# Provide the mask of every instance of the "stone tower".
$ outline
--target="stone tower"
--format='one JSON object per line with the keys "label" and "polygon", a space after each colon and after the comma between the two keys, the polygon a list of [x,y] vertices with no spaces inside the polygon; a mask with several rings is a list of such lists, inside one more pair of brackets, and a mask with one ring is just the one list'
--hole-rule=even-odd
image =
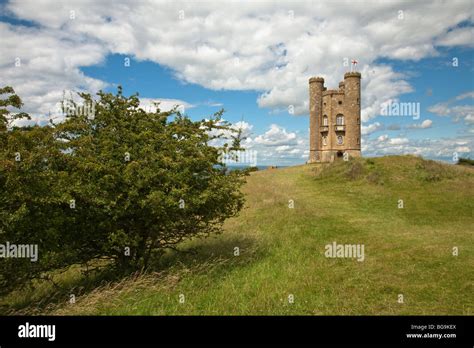
{"label": "stone tower", "polygon": [[361,153],[361,149],[360,94],[360,86],[361,74],[358,72],[349,72],[344,75],[344,81],[339,83],[339,89],[327,90],[324,86],[324,79],[320,77],[313,77],[309,79],[310,113],[310,148],[309,163],[320,162],[331,162],[339,157],[343,157],[345,153],[353,157],[360,157]]}

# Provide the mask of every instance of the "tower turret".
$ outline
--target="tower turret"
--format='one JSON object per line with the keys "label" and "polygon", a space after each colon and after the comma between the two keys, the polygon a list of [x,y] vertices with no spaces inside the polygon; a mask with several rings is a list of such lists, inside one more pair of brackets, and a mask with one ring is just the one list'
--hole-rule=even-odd
{"label": "tower turret", "polygon": [[310,149],[309,162],[312,163],[320,160],[320,154],[319,129],[322,116],[322,95],[324,88],[324,79],[321,77],[313,77],[309,79],[309,94],[310,102],[309,100],[310,114]]}
{"label": "tower turret", "polygon": [[340,82],[339,83],[339,90],[340,92],[344,92],[344,82],[342,81]]}
{"label": "tower turret", "polygon": [[361,97],[360,86],[361,74],[358,72],[349,72],[344,75],[344,95],[345,107],[344,106],[346,130],[345,143],[346,152],[347,152],[352,156],[360,156],[361,146],[361,129],[360,125],[361,109]]}

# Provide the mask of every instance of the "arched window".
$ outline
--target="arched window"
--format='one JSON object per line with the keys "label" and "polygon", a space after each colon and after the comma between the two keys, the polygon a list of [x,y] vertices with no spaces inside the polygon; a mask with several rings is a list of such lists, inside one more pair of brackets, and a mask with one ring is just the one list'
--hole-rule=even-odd
{"label": "arched window", "polygon": [[327,136],[323,136],[322,141],[323,139],[323,145],[327,145]]}
{"label": "arched window", "polygon": [[343,143],[343,136],[339,135],[337,138],[337,143],[340,145],[344,144]]}
{"label": "arched window", "polygon": [[336,117],[336,125],[344,125],[344,116],[340,114],[339,113]]}
{"label": "arched window", "polygon": [[328,126],[328,118],[325,114],[323,117],[323,126]]}

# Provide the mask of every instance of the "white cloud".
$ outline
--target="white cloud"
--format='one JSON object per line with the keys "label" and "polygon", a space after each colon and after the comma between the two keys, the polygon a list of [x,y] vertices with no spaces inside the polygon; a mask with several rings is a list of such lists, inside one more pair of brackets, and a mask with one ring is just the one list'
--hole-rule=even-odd
{"label": "white cloud", "polygon": [[433,121],[428,119],[426,120],[425,120],[421,123],[420,128],[424,129],[429,128],[431,128],[433,122],[431,122]]}
{"label": "white cloud", "polygon": [[290,146],[288,145],[281,145],[283,146],[279,146],[275,148],[275,151],[278,152],[285,152],[289,150],[290,148]]}
{"label": "white cloud", "polygon": [[[219,147],[224,145],[224,143],[228,143],[233,137],[237,136],[237,133],[240,129],[241,133],[241,137],[242,141],[241,145],[245,148],[250,149],[254,146],[254,142],[251,137],[253,126],[249,123],[244,121],[240,121],[230,125],[230,129],[214,129],[208,133],[212,136],[219,136],[222,138],[217,138],[212,140],[209,144],[213,146]],[[220,124],[224,124],[224,122],[228,122],[224,119],[221,119]]]}
{"label": "white cloud", "polygon": [[457,97],[454,98],[457,100],[462,100],[468,98],[474,99],[474,91],[469,91],[471,92],[467,92],[457,96]]}
{"label": "white cloud", "polygon": [[448,116],[448,115],[450,112],[450,110],[447,103],[438,103],[428,108],[428,111],[435,114],[439,116]]}
{"label": "white cloud", "polygon": [[443,35],[436,40],[436,44],[442,46],[474,46],[474,28],[470,27],[464,27],[462,28],[458,28],[454,30],[448,32]]}
{"label": "white cloud", "polygon": [[272,124],[269,130],[263,134],[260,135],[255,138],[255,142],[258,144],[270,146],[289,145],[293,145],[297,144],[297,138],[296,133],[292,132],[287,132],[286,129],[275,124]]}
{"label": "white cloud", "polygon": [[[469,36],[473,31],[468,28],[456,29],[456,25],[473,19],[470,1],[442,2],[411,2],[399,1],[366,3],[350,1],[307,1],[288,3],[224,1],[220,2],[156,1],[59,1],[55,0],[31,1],[14,0],[5,6],[16,17],[38,23],[37,28],[13,27],[1,23],[2,52],[0,71],[1,83],[14,85],[31,110],[45,113],[63,91],[80,88],[91,91],[104,87],[106,83],[83,75],[79,67],[100,64],[109,53],[125,54],[133,59],[153,61],[171,69],[182,82],[193,83],[215,90],[259,90],[258,106],[285,111],[292,104],[295,115],[308,113],[308,77],[316,75],[324,75],[328,88],[335,87],[347,69],[342,63],[344,58],[358,58],[363,76],[362,85],[362,120],[366,122],[378,114],[381,103],[413,90],[405,76],[394,71],[392,66],[374,63],[381,57],[403,60],[416,60],[437,54],[436,45],[470,45]],[[21,56],[24,63],[23,69],[11,70],[16,56]]]}
{"label": "white cloud", "polygon": [[393,138],[388,140],[391,145],[400,145],[409,143],[409,140],[406,138]]}
{"label": "white cloud", "polygon": [[[307,135],[301,136],[295,132],[290,132],[283,127],[273,123],[264,133],[252,137],[251,131],[243,131],[247,134],[247,138],[242,144],[245,149],[255,151],[257,155],[257,165],[281,164],[280,165],[299,163],[302,159],[306,161],[309,153],[308,149],[309,145]],[[245,123],[243,128],[249,130],[253,129],[253,126]]]}
{"label": "white cloud", "polygon": [[103,81],[86,76],[78,67],[98,64],[105,58],[105,49],[97,43],[81,41],[77,35],[64,33],[47,29],[30,28],[14,26],[0,22],[0,35],[2,39],[2,53],[0,57],[0,86],[11,85],[22,99],[25,105],[23,111],[31,113],[33,122],[44,122],[50,115],[58,117],[58,107],[57,103],[61,101],[65,92],[68,97],[72,90],[77,91],[95,92],[105,87],[107,83]]}
{"label": "white cloud", "polygon": [[425,139],[416,139],[396,138],[391,138],[387,135],[382,135],[375,139],[365,138],[362,143],[362,151],[364,156],[373,156],[396,155],[409,154],[422,156],[428,158],[444,159],[450,161],[452,160],[454,153],[460,153],[464,156],[471,157],[471,150],[474,146],[474,138],[471,136],[463,136],[455,138]]}
{"label": "white cloud", "polygon": [[460,147],[456,147],[455,151],[463,153],[469,153],[471,151],[469,147],[465,146],[458,146]]}
{"label": "white cloud", "polygon": [[402,94],[412,92],[412,88],[406,80],[404,80],[405,76],[403,74],[394,72],[390,66],[381,66],[371,67],[367,66],[362,71],[363,76],[362,103],[361,118],[364,123],[375,117],[381,113],[382,104],[389,102],[391,100],[396,102],[396,97]]}
{"label": "white cloud", "polygon": [[470,91],[457,96],[449,100],[444,102],[438,103],[428,108],[428,111],[435,114],[439,116],[447,116],[452,118],[456,122],[461,120],[468,124],[474,124],[474,105],[470,104],[459,105],[453,105],[458,101],[466,99],[474,99],[474,91]]}
{"label": "white cloud", "polygon": [[431,128],[432,124],[433,126],[433,121],[429,120],[423,120],[425,121],[421,122],[420,128],[426,129],[427,128]]}
{"label": "white cloud", "polygon": [[428,119],[427,119],[422,122],[423,123],[417,124],[413,124],[409,126],[408,127],[408,128],[417,129],[424,129],[431,128],[433,123],[432,120]]}
{"label": "white cloud", "polygon": [[156,111],[156,107],[155,103],[159,103],[158,108],[162,111],[169,111],[178,106],[178,110],[182,113],[186,113],[186,110],[195,106],[185,101],[176,99],[146,98],[140,98],[140,107],[147,111],[153,112]]}
{"label": "white cloud", "polygon": [[[119,53],[131,58],[133,67],[137,60],[148,60],[169,68],[183,83],[195,83],[214,90],[253,90],[259,93],[258,106],[286,112],[291,105],[296,115],[308,113],[308,77],[317,75],[325,77],[327,88],[336,88],[348,67],[343,66],[343,58],[357,58],[362,76],[362,121],[367,122],[379,114],[381,102],[398,99],[400,95],[413,91],[407,75],[394,70],[389,64],[378,63],[378,59],[415,60],[438,55],[437,46],[472,46],[473,27],[456,27],[460,23],[473,23],[471,1],[441,2],[411,2],[399,1],[366,3],[350,1],[276,3],[268,2],[177,2],[143,1],[135,2],[120,0],[110,3],[106,1],[31,1],[15,0],[4,6],[17,18],[35,22],[34,27],[0,23],[2,50],[0,57],[0,84],[13,86],[25,102],[25,110],[32,113],[35,122],[41,122],[62,97],[64,91],[78,90],[94,92],[107,86],[108,82],[88,77],[80,68],[102,64],[109,54]],[[271,162],[275,159],[308,158],[308,138],[273,123],[264,134],[252,136],[252,125],[243,121],[240,125],[246,138],[244,146],[259,150],[259,161]],[[375,154],[412,153],[436,157],[451,156],[456,149],[467,150],[473,148],[472,138],[461,144],[448,140],[409,140],[403,137],[392,138],[382,135],[374,139],[362,139],[363,149]],[[458,101],[474,97],[474,91],[457,96],[454,100],[432,106],[430,112],[474,125],[473,105],[456,105]],[[161,99],[163,110],[179,104],[189,108],[193,106],[181,100]],[[368,135],[385,128],[376,122],[362,127],[363,134]],[[424,120],[417,128],[428,128],[432,126],[431,120]],[[16,57],[21,59],[21,67],[14,67]],[[145,99],[142,105],[149,105],[154,98]],[[399,10],[403,10],[403,19],[399,18]],[[208,102],[216,107],[220,103]]]}
{"label": "white cloud", "polygon": [[364,126],[363,124],[361,127],[361,134],[363,135],[367,135],[371,134],[375,132],[383,129],[383,125],[381,123],[377,122]]}

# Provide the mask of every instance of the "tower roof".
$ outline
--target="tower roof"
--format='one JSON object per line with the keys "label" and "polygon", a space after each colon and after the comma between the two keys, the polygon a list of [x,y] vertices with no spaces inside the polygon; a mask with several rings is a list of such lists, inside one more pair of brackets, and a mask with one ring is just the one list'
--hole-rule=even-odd
{"label": "tower roof", "polygon": [[318,82],[323,82],[324,84],[324,78],[320,77],[312,77],[309,79],[309,83]]}
{"label": "tower roof", "polygon": [[353,77],[357,77],[361,78],[361,73],[359,72],[353,71],[355,72],[348,72],[344,74],[344,78]]}

